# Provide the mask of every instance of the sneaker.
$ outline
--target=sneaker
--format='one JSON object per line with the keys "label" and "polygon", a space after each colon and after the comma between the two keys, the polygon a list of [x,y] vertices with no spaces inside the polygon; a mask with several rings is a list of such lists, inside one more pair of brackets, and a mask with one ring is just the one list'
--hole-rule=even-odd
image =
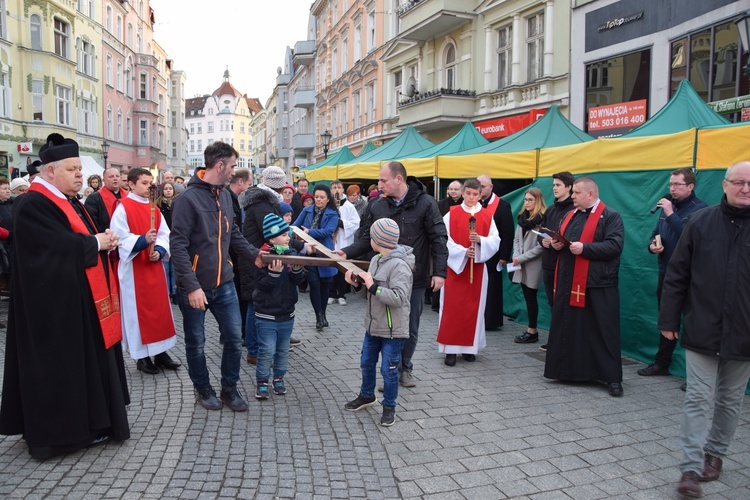
{"label": "sneaker", "polygon": [[383,411],[381,419],[381,426],[388,427],[392,426],[395,422],[395,406],[389,406],[383,405]]}
{"label": "sneaker", "polygon": [[290,345],[291,347],[298,346],[301,344],[301,340],[300,339],[293,336],[291,336],[290,339]]}
{"label": "sneaker", "polygon": [[274,394],[278,395],[282,395],[286,394],[287,391],[282,377],[278,377],[280,378],[275,378],[272,383],[273,385],[273,390]]}
{"label": "sneaker", "polygon": [[333,305],[336,301],[336,299],[334,298],[328,298],[327,303],[329,305]]}
{"label": "sneaker", "polygon": [[349,411],[357,411],[366,407],[373,406],[376,402],[376,398],[374,395],[369,397],[365,397],[359,394],[356,399],[345,404],[344,408]]}
{"label": "sneaker", "polygon": [[399,380],[401,386],[409,388],[416,387],[416,382],[410,370],[409,371],[403,370],[400,375]]}
{"label": "sneaker", "polygon": [[248,410],[248,405],[240,395],[236,386],[232,387],[222,387],[220,397],[221,401],[233,411],[238,412],[242,412]]}
{"label": "sneaker", "polygon": [[545,344],[540,346],[539,345],[539,350],[543,352],[546,352],[547,350],[547,344]]}
{"label": "sneaker", "polygon": [[196,389],[197,395],[197,402],[203,407],[208,410],[219,410],[222,408],[222,404],[220,400],[216,397],[216,394],[212,387],[209,386],[205,388]]}
{"label": "sneaker", "polygon": [[339,299],[338,297],[338,304],[341,306],[346,306],[347,304],[347,302],[344,297],[340,297]]}
{"label": "sneaker", "polygon": [[264,400],[269,398],[269,392],[268,383],[265,381],[258,381],[255,393],[255,398],[259,400]]}
{"label": "sneaker", "polygon": [[647,367],[637,370],[637,374],[641,376],[666,376],[670,375],[668,369],[664,368],[660,366],[655,363],[651,363]]}

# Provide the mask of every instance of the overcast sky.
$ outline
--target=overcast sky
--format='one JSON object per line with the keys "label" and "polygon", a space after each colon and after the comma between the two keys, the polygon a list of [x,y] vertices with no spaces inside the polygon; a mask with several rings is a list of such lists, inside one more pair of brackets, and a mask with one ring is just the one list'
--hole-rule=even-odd
{"label": "overcast sky", "polygon": [[174,69],[185,71],[187,75],[186,98],[211,93],[221,85],[224,71],[228,65],[232,84],[237,90],[249,97],[258,97],[264,106],[275,85],[276,68],[282,65],[286,46],[293,48],[296,42],[307,38],[307,28],[312,0],[215,0],[196,2],[189,2],[173,0],[150,0],[155,13],[154,37],[174,62]]}

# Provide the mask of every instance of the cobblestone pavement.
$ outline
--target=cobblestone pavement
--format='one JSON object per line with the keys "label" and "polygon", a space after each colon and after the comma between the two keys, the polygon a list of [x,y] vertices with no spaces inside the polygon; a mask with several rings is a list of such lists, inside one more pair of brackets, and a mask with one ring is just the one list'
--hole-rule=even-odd
{"label": "cobblestone pavement", "polygon": [[[0,436],[0,498],[369,498],[492,499],[509,497],[572,499],[615,498],[647,499],[674,498],[680,457],[678,437],[682,394],[678,377],[638,377],[635,372],[642,364],[624,358],[624,398],[610,398],[603,386],[592,384],[563,384],[543,379],[543,355],[536,345],[517,345],[511,339],[524,328],[509,321],[501,332],[488,332],[488,346],[472,364],[459,359],[455,368],[445,366],[435,344],[437,313],[425,308],[415,362],[416,389],[400,389],[396,424],[388,429],[379,426],[380,406],[353,413],[343,411],[343,404],[356,395],[360,383],[359,364],[364,302],[350,294],[348,306],[328,305],[329,329],[317,334],[308,295],[300,294],[295,332],[304,342],[290,354],[287,394],[259,402],[253,398],[255,368],[243,361],[240,389],[250,404],[249,412],[209,411],[197,406],[186,368],[153,376],[140,374],[131,360],[126,361],[132,402],[128,410],[132,439],[41,462],[31,460],[20,437]],[[746,405],[720,480],[704,485],[705,498],[750,499],[750,410]],[[216,324],[209,318],[206,350],[215,387],[219,386],[220,349]],[[172,352],[184,362],[183,342]],[[0,336],[0,359],[4,359],[5,335]],[[7,302],[0,302],[0,318],[6,318]],[[182,327],[179,311],[175,310],[178,329]]]}

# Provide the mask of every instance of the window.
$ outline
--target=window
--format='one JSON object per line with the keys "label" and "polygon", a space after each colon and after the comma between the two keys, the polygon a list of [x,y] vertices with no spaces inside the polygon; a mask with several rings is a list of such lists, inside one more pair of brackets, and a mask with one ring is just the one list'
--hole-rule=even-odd
{"label": "window", "polygon": [[95,53],[93,44],[80,38],[77,40],[78,58],[78,63],[77,70],[80,72],[93,77],[95,76]]}
{"label": "window", "polygon": [[55,53],[59,56],[65,58],[69,58],[69,51],[70,25],[55,16],[54,21],[54,31]]}
{"label": "window", "polygon": [[361,115],[361,93],[358,91],[353,94],[353,102],[354,110],[353,108],[354,120],[354,129],[358,129],[360,127]]}
{"label": "window", "polygon": [[78,11],[90,18],[94,18],[94,4],[93,0],[78,0]]}
{"label": "window", "polygon": [[136,52],[139,53],[143,53],[142,46],[142,38],[140,32],[136,35]]}
{"label": "window", "polygon": [[32,119],[36,122],[44,122],[44,103],[43,80],[36,79],[32,81],[32,112],[33,114]]}
{"label": "window", "polygon": [[123,65],[121,61],[118,61],[117,64],[116,76],[117,80],[117,90],[121,92],[123,92]]}
{"label": "window", "polygon": [[125,72],[125,79],[126,95],[129,97],[133,97],[132,65],[132,60],[128,59]]}
{"label": "window", "polygon": [[191,136],[194,132],[194,125],[192,122],[189,127],[190,132]]}
{"label": "window", "polygon": [[335,46],[332,50],[332,56],[331,60],[332,70],[331,68],[332,74],[332,78],[335,79],[339,76],[338,67],[338,50]]}
{"label": "window", "polygon": [[170,127],[176,127],[178,126],[177,121],[177,112],[175,111],[171,111],[171,120]]}
{"label": "window", "polygon": [[511,80],[512,48],[512,26],[510,25],[498,29],[497,66],[497,83],[498,89],[502,89],[506,87],[510,84]]}
{"label": "window", "polygon": [[354,45],[353,49],[354,51],[353,58],[355,63],[362,58],[362,28],[360,23],[355,26],[354,31]]}
{"label": "window", "polygon": [[526,40],[527,52],[527,81],[532,81],[538,79],[543,75],[544,39],[544,13],[539,13],[527,19],[527,36]]}
{"label": "window", "polygon": [[397,71],[393,73],[394,83],[394,103],[395,103],[392,115],[398,115],[398,104],[403,97],[404,92],[402,92],[403,79],[403,75],[402,71]]}
{"label": "window", "polygon": [[172,142],[171,145],[171,156],[172,158],[176,158],[177,156],[177,144],[176,142]]}
{"label": "window", "polygon": [[106,133],[108,139],[113,139],[113,111],[111,105],[108,105],[106,113],[106,126],[107,128]]}
{"label": "window", "polygon": [[245,132],[245,124],[244,122],[240,122],[240,133],[244,134]]}
{"label": "window", "polygon": [[447,89],[455,89],[456,87],[457,68],[456,55],[456,47],[452,43],[448,45],[445,54],[445,80],[444,84]]}
{"label": "window", "polygon": [[69,126],[71,125],[71,89],[60,85],[55,85],[56,109],[56,116],[58,124]]}
{"label": "window", "polygon": [[159,93],[158,98],[158,105],[159,115],[163,116],[165,115],[164,104],[164,99],[163,94]]}
{"label": "window", "polygon": [[367,123],[370,124],[375,121],[375,111],[376,107],[375,90],[375,85],[376,84],[372,83],[366,86],[366,95],[367,103],[366,101]]}
{"label": "window", "polygon": [[147,79],[148,75],[145,73],[139,73],[139,99],[148,99],[148,90]]}
{"label": "window", "polygon": [[346,72],[348,68],[348,61],[349,57],[348,50],[348,39],[344,39],[342,42],[341,66],[342,73]]}
{"label": "window", "polygon": [[113,11],[110,5],[108,5],[107,4],[105,17],[106,29],[108,32],[113,33]]}
{"label": "window", "polygon": [[5,117],[10,117],[11,109],[10,103],[11,95],[9,72],[9,69],[7,65],[2,65],[2,70],[0,73],[0,116]]}
{"label": "window", "polygon": [[338,106],[334,105],[331,110],[331,131],[332,129],[334,135],[338,135],[337,127],[338,125]]}
{"label": "window", "polygon": [[107,85],[112,86],[113,79],[112,72],[112,68],[113,60],[111,54],[107,54],[106,59],[106,81]]}
{"label": "window", "polygon": [[116,28],[115,26],[116,33],[116,37],[121,43],[123,40],[123,35],[122,28],[123,24],[122,22],[122,18],[119,14],[116,19]]}
{"label": "window", "polygon": [[6,6],[4,0],[0,0],[0,38],[7,39],[7,29],[6,24],[7,26],[6,15]]}
{"label": "window", "polygon": [[95,106],[93,99],[80,96],[76,99],[78,110],[78,131],[87,134],[92,134],[96,133],[96,127]]}
{"label": "window", "polygon": [[[207,133],[213,133],[214,131],[214,123],[211,121],[207,123]],[[211,114],[210,112],[209,114]]]}
{"label": "window", "polygon": [[342,100],[341,111],[342,115],[341,117],[342,133],[346,133],[348,130],[348,100]]}
{"label": "window", "polygon": [[245,149],[245,140],[243,139],[241,139],[240,144],[240,150],[244,151]]}
{"label": "window", "polygon": [[126,43],[131,49],[134,41],[133,38],[133,27],[131,23],[128,23],[127,30],[127,38],[125,43]]}
{"label": "window", "polygon": [[35,50],[42,50],[42,28],[41,17],[35,14],[30,16],[30,22],[31,48]]}
{"label": "window", "polygon": [[118,109],[117,118],[117,139],[120,143],[121,142],[123,141],[123,118],[122,111]]}
{"label": "window", "polygon": [[158,146],[161,151],[165,151],[164,133],[163,131],[159,131],[158,135],[159,139],[158,142]]}
{"label": "window", "polygon": [[220,125],[219,129],[220,131],[224,131],[224,120],[220,120],[219,123],[219,127]]}
{"label": "window", "polygon": [[198,139],[197,142],[197,149],[198,151],[202,151],[203,150],[202,145],[202,139]]}
{"label": "window", "polygon": [[367,51],[368,53],[374,49],[375,45],[375,11],[369,11],[367,18]]}
{"label": "window", "polygon": [[200,134],[202,133],[202,123],[198,123],[197,126],[197,133]]}
{"label": "window", "polygon": [[189,148],[190,152],[194,152],[195,150],[195,142],[194,140],[190,140],[189,143]]}
{"label": "window", "polygon": [[128,114],[126,118],[126,129],[125,127],[127,139],[126,141],[128,145],[133,143],[133,136],[132,138],[133,131],[132,122],[132,118],[130,114]]}
{"label": "window", "polygon": [[144,146],[149,146],[148,137],[148,120],[142,118],[139,122],[139,145]]}

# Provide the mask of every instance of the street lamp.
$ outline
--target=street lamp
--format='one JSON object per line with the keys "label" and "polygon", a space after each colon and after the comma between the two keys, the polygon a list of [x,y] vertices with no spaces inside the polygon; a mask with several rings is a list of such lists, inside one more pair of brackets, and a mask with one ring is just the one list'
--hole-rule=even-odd
{"label": "street lamp", "polygon": [[329,150],[330,142],[331,142],[332,134],[326,129],[322,135],[321,133],[321,137],[323,144],[323,148],[325,159],[327,159],[327,154]]}
{"label": "street lamp", "polygon": [[108,169],[107,168],[107,164],[108,152],[110,145],[105,139],[101,145],[102,150],[102,154],[104,161],[104,170]]}
{"label": "street lamp", "polygon": [[[735,20],[738,30],[741,44],[741,55],[749,51],[750,51],[750,11],[746,11],[740,15],[740,17]],[[743,68],[743,74],[750,76],[750,61]]]}

